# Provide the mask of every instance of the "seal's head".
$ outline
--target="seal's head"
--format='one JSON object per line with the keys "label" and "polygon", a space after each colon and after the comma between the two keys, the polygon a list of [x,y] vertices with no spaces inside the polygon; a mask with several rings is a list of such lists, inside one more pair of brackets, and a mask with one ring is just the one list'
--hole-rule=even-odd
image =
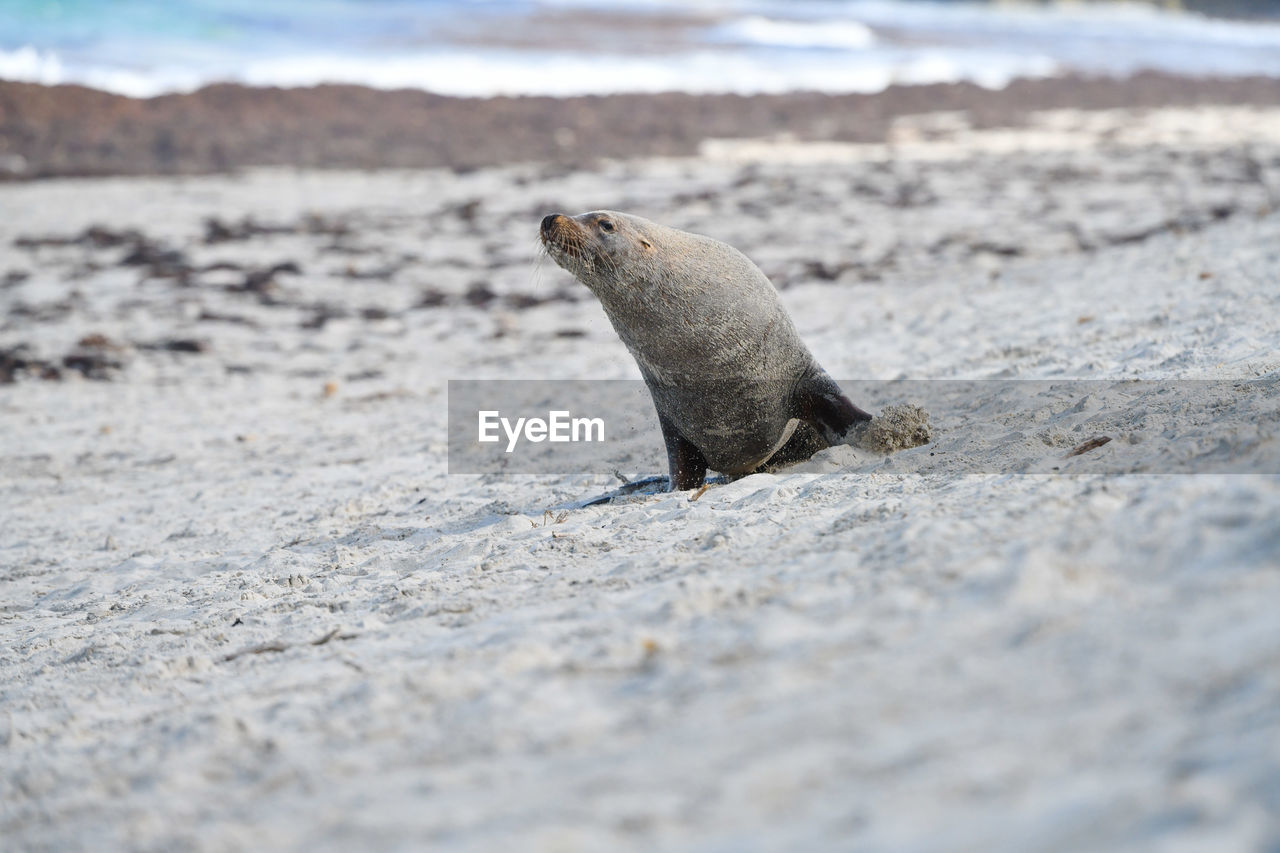
{"label": "seal's head", "polygon": [[662,227],[641,218],[612,211],[598,210],[571,217],[560,214],[550,214],[542,220],[540,234],[541,243],[555,262],[601,296],[622,287],[633,286],[643,282],[656,264],[658,232]]}

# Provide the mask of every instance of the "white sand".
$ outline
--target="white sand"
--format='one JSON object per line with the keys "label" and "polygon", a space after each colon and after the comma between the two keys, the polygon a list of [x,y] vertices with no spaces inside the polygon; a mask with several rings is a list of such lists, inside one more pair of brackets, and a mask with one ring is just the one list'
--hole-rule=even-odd
{"label": "white sand", "polygon": [[[1,291],[0,349],[22,343],[55,360],[91,332],[128,344],[181,336],[209,341],[209,353],[180,354],[125,347],[114,381],[22,379],[0,389],[0,843],[7,849],[865,849],[1270,849],[1280,833],[1280,476],[988,475],[1003,456],[1039,442],[1056,457],[1092,434],[1083,419],[1064,419],[1050,439],[1014,433],[992,404],[940,425],[937,448],[964,442],[965,466],[927,467],[928,446],[884,460],[829,452],[800,468],[714,487],[694,504],[678,493],[564,512],[612,478],[446,475],[444,384],[449,378],[633,378],[636,368],[593,301],[530,308],[412,307],[426,287],[457,295],[478,279],[500,292],[550,293],[573,284],[546,261],[534,272],[536,222],[545,212],[611,206],[714,235],[744,248],[779,282],[802,335],[833,375],[874,378],[1263,378],[1276,385],[1280,354],[1280,141],[1161,137],[1162,116],[1129,116],[1140,144],[1078,144],[1084,121],[1064,146],[966,147],[963,126],[949,132],[955,156],[824,163],[780,156],[747,168],[726,158],[617,164],[568,175],[531,166],[455,174],[260,173],[241,178],[68,181],[0,186],[0,268],[33,274]],[[93,223],[139,227],[202,262],[299,263],[302,275],[280,275],[282,306],[219,289],[235,272],[204,273],[186,290],[113,264],[122,249],[14,248],[17,235],[72,234]],[[1224,448],[1275,460],[1274,397],[1223,411],[1168,412],[1158,429],[1221,438]],[[325,252],[326,236],[288,235],[202,247],[202,216],[295,222],[306,211],[346,218],[365,254]],[[81,294],[59,318],[38,321],[13,309],[54,303]],[[388,281],[343,279],[343,272],[395,264],[414,254]],[[303,330],[322,302],[352,314]],[[479,199],[471,223],[447,210]],[[1120,440],[1094,454],[1142,451]],[[253,324],[196,319],[204,310]]]}

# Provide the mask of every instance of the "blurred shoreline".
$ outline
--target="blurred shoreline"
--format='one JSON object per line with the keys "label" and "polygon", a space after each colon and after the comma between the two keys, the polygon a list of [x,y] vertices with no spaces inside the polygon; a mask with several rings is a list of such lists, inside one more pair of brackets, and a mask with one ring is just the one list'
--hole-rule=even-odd
{"label": "blurred shoreline", "polygon": [[878,92],[890,86],[969,82],[996,89],[1016,79],[1079,75],[1125,77],[1145,70],[1199,77],[1280,76],[1280,25],[1264,20],[1225,19],[1219,4],[1191,9],[1181,2],[923,2],[919,0],[703,0],[485,0],[328,0],[321,15],[306,0],[279,0],[267,5],[223,0],[127,0],[106,4],[74,0],[58,4],[19,0],[0,26],[0,78],[49,85],[76,84],[133,97],[192,92],[214,83],[286,88],[332,84],[368,86],[381,90],[414,89],[456,97],[609,95],[623,92],[717,94]]}
{"label": "blurred shoreline", "polygon": [[804,141],[882,142],[896,116],[945,111],[965,112],[975,128],[1017,126],[1034,110],[1181,107],[1204,105],[1280,106],[1280,80],[1269,77],[1205,78],[1146,72],[1126,78],[1073,76],[1016,80],[1001,90],[967,83],[897,86],[872,94],[793,93],[748,95],[618,94],[596,96],[456,98],[413,90],[388,91],[347,84],[288,89],[221,84],[188,93],[137,99],[73,85],[53,86],[0,80],[0,180],[164,174],[211,174],[265,166],[336,169],[445,168],[464,170],[526,161],[581,165],[604,159],[689,155],[706,139],[789,138]]}

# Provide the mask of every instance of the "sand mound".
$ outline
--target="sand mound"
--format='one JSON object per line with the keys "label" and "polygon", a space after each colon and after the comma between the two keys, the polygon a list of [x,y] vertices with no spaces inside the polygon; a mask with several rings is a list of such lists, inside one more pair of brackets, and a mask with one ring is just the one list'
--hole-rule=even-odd
{"label": "sand mound", "polygon": [[872,420],[858,435],[856,443],[861,448],[879,453],[888,454],[930,443],[932,435],[928,412],[916,404],[885,406],[880,415]]}

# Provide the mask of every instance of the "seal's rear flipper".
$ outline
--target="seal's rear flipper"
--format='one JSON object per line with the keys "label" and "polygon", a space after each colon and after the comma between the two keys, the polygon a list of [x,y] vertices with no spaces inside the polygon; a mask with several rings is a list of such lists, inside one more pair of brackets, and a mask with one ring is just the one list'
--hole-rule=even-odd
{"label": "seal's rear flipper", "polygon": [[797,391],[796,403],[797,417],[814,427],[831,446],[843,443],[857,424],[872,420],[873,416],[854,405],[840,390],[834,381],[823,372],[807,380]]}
{"label": "seal's rear flipper", "polygon": [[578,505],[579,508],[611,503],[615,499],[636,494],[657,494],[667,491],[668,479],[665,475],[649,477],[626,483],[618,489],[601,496],[587,500]]}
{"label": "seal's rear flipper", "polygon": [[682,436],[666,418],[659,414],[659,420],[667,450],[670,478],[670,489],[679,491],[693,489],[703,484],[707,469],[706,459],[698,448]]}
{"label": "seal's rear flipper", "polygon": [[[645,498],[670,492],[668,475],[658,475],[644,478],[633,482],[629,482],[610,492],[569,506],[576,509],[609,504],[628,498],[635,497]],[[717,475],[706,478],[706,485],[722,485],[731,481],[728,477]]]}

